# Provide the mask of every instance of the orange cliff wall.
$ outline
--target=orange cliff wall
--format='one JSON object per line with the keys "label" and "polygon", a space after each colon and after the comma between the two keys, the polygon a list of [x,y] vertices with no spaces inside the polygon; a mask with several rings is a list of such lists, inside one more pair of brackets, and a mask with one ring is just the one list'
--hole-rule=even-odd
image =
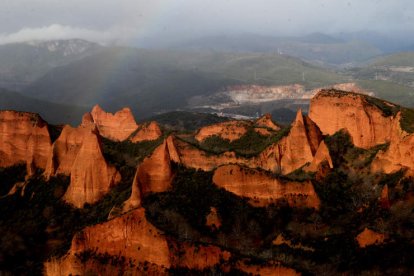
{"label": "orange cliff wall", "polygon": [[124,108],[114,114],[105,112],[99,105],[95,105],[90,113],[90,117],[97,127],[101,136],[115,141],[123,141],[127,139],[138,127],[130,109],[128,108]]}
{"label": "orange cliff wall", "polygon": [[213,177],[213,181],[216,185],[225,189],[239,196],[249,198],[251,203],[256,206],[264,206],[281,199],[286,199],[290,206],[299,207],[309,207],[319,209],[320,201],[311,182],[310,181],[300,182],[292,182],[282,181],[276,178],[271,177],[265,173],[254,169],[244,168],[237,165],[227,165],[218,168],[214,173]]}
{"label": "orange cliff wall", "polygon": [[154,275],[166,274],[165,270],[171,266],[168,244],[163,234],[148,221],[145,216],[145,211],[142,207],[122,216],[106,222],[86,228],[80,232],[73,238],[71,247],[67,255],[59,259],[50,261],[45,264],[44,275],[85,275],[87,271],[99,274],[110,265],[98,265],[93,263],[93,256],[89,261],[82,263],[78,257],[80,253],[87,251],[93,251],[95,256],[106,254],[112,257],[119,257],[123,256],[127,260],[125,266],[119,266],[111,270],[116,274],[123,272],[129,275],[142,275],[143,264],[148,263]]}
{"label": "orange cliff wall", "polygon": [[256,158],[255,163],[261,168],[269,171],[287,174],[307,164],[312,162],[317,151],[319,145],[322,140],[322,136],[318,127],[308,118],[302,114],[301,109],[297,113],[295,121],[292,123],[290,131],[287,136],[283,137],[280,141],[270,146],[266,149]]}
{"label": "orange cliff wall", "polygon": [[249,122],[243,121],[239,121],[233,120],[235,121],[229,121],[203,127],[197,133],[195,137],[197,141],[201,142],[209,137],[214,136],[218,136],[223,139],[231,141],[238,140],[246,133],[249,126]]}
{"label": "orange cliff wall", "polygon": [[81,126],[77,128],[73,128],[69,126],[65,126],[60,136],[54,143],[49,155],[45,172],[45,176],[48,177],[59,174],[63,174],[70,175],[70,184],[63,198],[68,202],[80,208],[86,203],[94,203],[104,196],[110,189],[114,185],[120,181],[121,177],[115,168],[107,163],[103,156],[98,133],[93,124],[88,126]]}
{"label": "orange cliff wall", "polygon": [[151,122],[140,126],[135,134],[134,133],[130,139],[131,142],[136,143],[144,141],[150,141],[159,139],[162,135],[162,132],[157,122],[153,121]]}
{"label": "orange cliff wall", "polygon": [[37,114],[33,113],[12,111],[0,111],[0,167],[6,167],[21,163],[26,163],[29,175],[34,173],[33,169],[38,168],[44,169],[46,167],[47,159],[51,146],[51,141],[47,123]]}
{"label": "orange cliff wall", "polygon": [[391,173],[395,172],[401,169],[408,169],[408,174],[414,176],[414,134],[410,134],[402,130],[399,121],[401,117],[401,113],[398,113],[395,120],[393,122],[391,128],[391,134],[390,141],[389,145],[387,149],[379,152],[376,156],[374,160],[371,165],[372,170],[376,172],[380,172]]}
{"label": "orange cliff wall", "polygon": [[[323,133],[331,135],[342,129],[346,129],[350,134],[355,146],[367,149],[376,145],[385,143],[390,140],[391,130],[393,121],[397,119],[393,116],[385,116],[379,108],[372,104],[368,103],[364,95],[354,93],[335,90],[321,90],[311,99],[309,116],[319,127]],[[393,104],[382,101],[386,104],[393,106]]]}

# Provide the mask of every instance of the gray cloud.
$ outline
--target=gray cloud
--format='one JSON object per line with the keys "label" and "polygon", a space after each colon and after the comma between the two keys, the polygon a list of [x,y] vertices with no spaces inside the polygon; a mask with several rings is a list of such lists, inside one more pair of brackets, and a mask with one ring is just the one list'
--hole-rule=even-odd
{"label": "gray cloud", "polygon": [[288,1],[274,0],[130,0],[73,0],[69,1],[53,0],[5,0],[0,7],[0,43],[14,42],[37,39],[71,38],[76,37],[102,42],[117,41],[123,43],[142,41],[148,37],[157,37],[167,39],[175,39],[220,33],[236,32],[250,32],[271,35],[293,35],[314,32],[348,32],[364,30],[370,30],[388,33],[399,31],[414,31],[414,2],[410,0],[292,0]]}

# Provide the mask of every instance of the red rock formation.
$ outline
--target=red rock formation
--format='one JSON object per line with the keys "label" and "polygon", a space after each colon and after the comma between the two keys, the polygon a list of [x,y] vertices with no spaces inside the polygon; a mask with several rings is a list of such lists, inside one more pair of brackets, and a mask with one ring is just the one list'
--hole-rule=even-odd
{"label": "red rock formation", "polygon": [[178,242],[171,240],[169,241],[171,261],[172,266],[190,269],[202,270],[208,268],[212,267],[224,261],[228,261],[231,256],[230,252],[221,250],[219,247],[211,245],[199,245],[188,242]]}
{"label": "red rock formation", "polygon": [[206,225],[210,227],[212,229],[219,229],[221,226],[221,221],[219,217],[217,209],[215,207],[211,207],[210,209],[210,213],[207,215],[206,220]]}
{"label": "red rock formation", "polygon": [[208,153],[197,148],[188,143],[183,141],[179,139],[172,139],[172,143],[174,143],[177,153],[179,157],[180,163],[187,167],[196,169],[200,169],[206,171],[211,171],[216,168],[222,165],[227,164],[235,163],[246,164],[250,162],[254,162],[254,160],[249,160],[245,158],[237,157],[234,152],[226,152],[222,154],[217,155]]}
{"label": "red rock formation", "polygon": [[308,171],[315,172],[318,170],[319,166],[322,162],[327,162],[330,168],[333,168],[333,163],[328,149],[324,141],[322,141],[319,146],[317,151],[312,161],[309,165],[305,167],[305,171]]}
{"label": "red rock formation", "polygon": [[152,192],[161,192],[165,191],[169,189],[173,179],[173,172],[171,168],[171,158],[168,144],[166,139],[158,148],[156,148],[150,157],[145,158],[143,162],[138,166],[135,184],[139,187],[143,195]]}
{"label": "red rock formation", "polygon": [[382,208],[386,208],[386,209],[390,208],[391,204],[390,205],[389,195],[389,191],[388,186],[389,185],[385,184],[381,192],[380,199],[380,205]]}
{"label": "red rock formation", "polygon": [[274,131],[276,131],[280,130],[280,127],[278,126],[272,121],[271,116],[270,114],[266,114],[256,120],[255,125],[256,126],[262,128],[266,128],[270,129]]}
{"label": "red rock formation", "polygon": [[35,168],[39,168],[43,169],[46,167],[47,159],[51,146],[51,141],[47,123],[37,114],[24,112],[10,111],[0,111],[0,167],[6,167],[15,165],[21,163],[25,163],[27,166],[27,172],[29,175],[33,174]]}
{"label": "red rock formation", "polygon": [[390,142],[389,147],[384,151],[380,151],[375,158],[371,165],[372,170],[376,172],[392,173],[397,171],[401,169],[408,169],[407,174],[410,175],[414,175],[414,134],[409,134],[402,130],[399,121],[402,114],[398,113],[391,127],[391,131]]}
{"label": "red rock formation", "polygon": [[204,127],[200,129],[197,133],[195,137],[197,141],[202,142],[207,138],[213,136],[218,136],[223,139],[231,141],[237,140],[241,138],[247,131],[250,124],[250,122],[244,121],[227,121],[229,122],[224,122]]}
{"label": "red rock formation", "polygon": [[279,142],[270,146],[262,152],[256,162],[258,166],[266,170],[287,174],[295,170],[300,168],[313,160],[319,144],[322,138],[322,136],[317,126],[299,110],[295,120],[292,124],[289,134],[281,139]]}
{"label": "red rock formation", "polygon": [[302,245],[301,243],[295,243],[297,244],[292,243],[292,241],[285,239],[282,234],[279,234],[276,238],[276,239],[272,241],[272,244],[277,246],[282,245],[286,245],[293,249],[299,249],[301,250],[314,252],[315,250],[314,248]]}
{"label": "red rock formation", "polygon": [[131,142],[136,143],[144,141],[149,141],[156,140],[160,138],[162,134],[161,130],[157,122],[153,121],[151,122],[140,126],[137,131],[130,139]]}
{"label": "red rock formation", "polygon": [[59,174],[63,174],[70,175],[70,184],[63,198],[68,202],[80,208],[86,203],[93,203],[97,201],[109,191],[111,187],[120,181],[120,175],[115,168],[107,163],[103,156],[98,134],[92,125],[87,126],[81,126],[77,128],[73,128],[69,126],[65,126],[60,136],[54,143],[50,151],[45,172],[46,177]]}
{"label": "red rock formation", "polygon": [[[99,266],[86,264],[94,259],[104,255],[111,258],[125,257],[126,263],[113,269],[117,272],[116,275],[122,271],[127,274],[138,275],[142,275],[143,271],[144,263],[148,263],[156,273],[166,273],[165,269],[169,268],[171,264],[168,245],[163,235],[160,231],[147,221],[144,208],[139,208],[127,214],[104,223],[85,228],[73,238],[71,247],[67,255],[58,260],[51,261],[45,264],[45,275],[85,275],[88,269],[95,273],[101,273]],[[90,253],[89,258],[86,262],[82,263],[80,256],[85,252]]]}
{"label": "red rock formation", "polygon": [[271,176],[258,170],[240,167],[239,165],[228,165],[217,168],[214,173],[213,178],[213,183],[239,196],[249,198],[252,205],[259,206],[263,206],[281,199],[286,199],[290,206],[299,207],[308,207],[318,209],[320,204],[319,199],[310,181],[302,182],[285,182]]}
{"label": "red rock formation", "polygon": [[280,264],[276,263],[271,263],[262,265],[258,265],[250,264],[246,261],[240,261],[236,263],[236,268],[248,274],[248,275],[261,276],[295,276],[302,275],[294,270],[295,269],[284,267]]}
{"label": "red rock formation", "polygon": [[124,108],[114,114],[105,112],[98,104],[92,110],[89,117],[88,115],[84,116],[85,122],[90,122],[90,119],[91,118],[98,128],[100,135],[106,138],[116,141],[123,141],[127,139],[138,127],[130,109],[128,108]]}
{"label": "red rock formation", "polygon": [[[309,117],[317,124],[323,133],[331,135],[343,128],[349,132],[355,146],[363,148],[369,148],[378,144],[382,144],[390,141],[391,129],[396,116],[385,116],[381,110],[375,105],[368,102],[367,96],[359,94],[334,90],[321,90],[311,100]],[[378,100],[391,107],[396,105],[380,100]]]}
{"label": "red rock formation", "polygon": [[365,228],[356,238],[357,241],[360,247],[363,248],[371,245],[382,244],[384,241],[386,237],[384,234],[378,233],[374,231],[367,228]]}

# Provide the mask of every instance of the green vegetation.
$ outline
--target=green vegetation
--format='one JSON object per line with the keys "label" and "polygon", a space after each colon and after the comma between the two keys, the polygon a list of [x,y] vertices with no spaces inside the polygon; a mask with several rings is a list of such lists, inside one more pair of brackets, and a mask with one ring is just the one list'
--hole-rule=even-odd
{"label": "green vegetation", "polygon": [[[95,204],[85,204],[84,209],[77,209],[61,200],[69,184],[69,177],[63,176],[52,177],[48,182],[44,179],[41,173],[30,178],[24,184],[14,195],[0,198],[0,249],[0,271],[9,272],[15,275],[42,275],[44,261],[53,256],[63,256],[69,249],[73,235],[85,227],[106,221],[112,208],[119,206],[130,196],[132,179],[136,168],[121,168],[122,182],[115,186],[111,191]],[[13,183],[24,180],[25,166],[16,166],[0,172],[0,179],[2,184]]]}
{"label": "green vegetation", "polygon": [[181,111],[173,111],[154,116],[146,119],[145,121],[155,121],[162,125],[168,129],[176,130],[181,131],[195,131],[205,126],[218,123],[230,120],[226,117],[220,117],[216,115],[205,113],[201,113]]}
{"label": "green vegetation", "polygon": [[137,143],[133,143],[128,140],[121,142],[115,142],[105,138],[102,138],[103,146],[103,153],[106,160],[120,168],[125,166],[130,167],[136,167],[144,158],[148,156],[161,144],[165,137],[165,135],[156,140],[150,141],[144,141]]}
{"label": "green vegetation", "polygon": [[222,153],[226,151],[234,151],[237,155],[245,157],[250,157],[255,156],[261,152],[269,146],[277,142],[288,134],[290,130],[290,126],[283,128],[276,133],[272,135],[268,136],[264,136],[255,131],[253,127],[250,127],[246,133],[239,139],[231,142],[222,138],[218,136],[212,136],[207,138],[202,142],[197,145],[201,149],[211,153],[218,154]]}

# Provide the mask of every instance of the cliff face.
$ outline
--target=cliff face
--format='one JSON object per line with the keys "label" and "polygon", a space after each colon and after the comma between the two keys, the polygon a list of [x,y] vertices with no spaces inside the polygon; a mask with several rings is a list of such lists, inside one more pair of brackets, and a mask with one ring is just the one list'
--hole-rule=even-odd
{"label": "cliff face", "polygon": [[0,111],[0,167],[6,167],[21,163],[26,163],[27,167],[27,172],[29,175],[33,173],[35,168],[39,168],[43,169],[46,167],[47,159],[51,146],[51,141],[47,123],[37,114],[24,112],[8,111]]}
{"label": "cliff face", "polygon": [[73,128],[69,126],[65,126],[60,136],[54,143],[50,151],[45,172],[46,178],[58,174],[63,174],[70,175],[70,184],[64,196],[64,200],[80,208],[86,203],[93,203],[97,201],[108,192],[111,187],[120,181],[120,175],[115,168],[107,163],[103,156],[98,133],[93,125],[81,126],[77,128]]}
{"label": "cliff face", "polygon": [[266,170],[280,173],[287,174],[313,161],[316,152],[322,139],[321,133],[316,125],[299,110],[295,120],[292,124],[289,134],[281,139],[280,141],[270,146],[261,153],[257,161],[260,167]]}
{"label": "cliff face", "polygon": [[273,122],[270,114],[266,114],[256,120],[255,125],[257,127],[262,128],[266,128],[271,130],[276,131],[280,130],[280,127]]}
{"label": "cliff face", "polygon": [[138,166],[137,170],[136,181],[134,182],[137,187],[139,187],[143,195],[144,195],[150,192],[162,192],[168,190],[172,182],[173,178],[173,172],[171,166],[171,159],[168,142],[165,140],[159,147],[155,149],[151,156],[144,159],[144,161]]}
{"label": "cliff face", "polygon": [[247,131],[250,124],[244,121],[228,121],[230,122],[225,122],[212,125],[201,128],[197,133],[195,137],[197,141],[202,142],[207,138],[213,136],[218,136],[223,139],[231,141],[237,140],[241,138]]}
{"label": "cliff face", "polygon": [[281,199],[286,199],[290,206],[299,207],[308,207],[318,209],[320,204],[319,199],[310,181],[302,182],[287,182],[271,177],[263,172],[253,169],[244,168],[237,165],[228,165],[220,167],[214,172],[213,181],[216,185],[225,189],[241,197],[246,197],[250,199],[250,203],[256,206],[264,206]]}
{"label": "cliff face", "polygon": [[384,151],[380,151],[376,156],[373,162],[371,167],[373,171],[379,171],[387,173],[392,173],[397,171],[401,169],[408,169],[408,174],[414,175],[414,134],[409,134],[402,130],[399,121],[401,116],[399,112],[396,117],[391,127],[391,131],[390,140],[388,148]]}
{"label": "cliff face", "polygon": [[[150,267],[150,271],[162,274],[166,273],[165,269],[171,267],[168,244],[162,233],[146,220],[144,208],[139,208],[127,214],[104,223],[85,228],[73,238],[71,247],[68,254],[60,259],[49,262],[45,264],[45,275],[85,275],[88,268],[91,272],[99,274],[102,273],[100,266],[94,265],[93,260],[99,261],[100,256],[107,256],[111,259],[119,257],[124,257],[125,262],[117,265],[116,270],[117,274],[123,271],[128,274],[137,275],[144,273],[144,267]],[[90,265],[81,262],[81,257],[85,252],[90,254]]]}
{"label": "cliff face", "polygon": [[97,105],[91,110],[90,117],[95,124],[98,128],[100,135],[106,138],[116,141],[123,141],[127,139],[138,127],[130,109],[128,108],[124,108],[114,114],[105,112],[101,107]]}
{"label": "cliff face", "polygon": [[162,134],[161,130],[157,122],[153,121],[151,122],[140,126],[137,131],[130,139],[131,142],[136,143],[144,141],[149,141],[156,140],[160,138]]}
{"label": "cliff face", "polygon": [[[368,102],[367,97],[363,95],[359,94],[334,90],[321,90],[311,100],[309,116],[319,127],[323,133],[331,135],[343,128],[349,132],[355,146],[367,149],[376,145],[385,143],[390,140],[392,124],[396,120],[395,116],[385,116],[383,111],[373,102]],[[396,105],[380,100],[382,104],[391,108]]]}

